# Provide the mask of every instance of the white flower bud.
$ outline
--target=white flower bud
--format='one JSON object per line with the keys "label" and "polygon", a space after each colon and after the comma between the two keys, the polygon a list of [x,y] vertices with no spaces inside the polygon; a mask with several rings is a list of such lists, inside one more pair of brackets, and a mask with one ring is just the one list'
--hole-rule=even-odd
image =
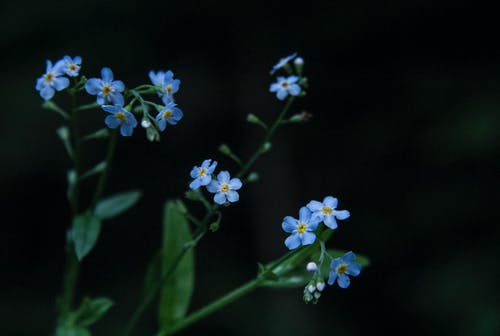
{"label": "white flower bud", "polygon": [[325,287],[325,283],[323,282],[318,282],[316,285],[317,290],[321,292],[322,291],[323,291]]}
{"label": "white flower bud", "polygon": [[314,272],[318,270],[317,264],[313,262],[309,262],[306,266],[307,271],[312,272]]}
{"label": "white flower bud", "polygon": [[151,126],[151,122],[149,120],[145,119],[144,118],[141,122],[141,126],[146,129],[150,127]]}
{"label": "white flower bud", "polygon": [[304,64],[304,60],[300,57],[296,57],[298,58],[295,58],[294,63],[296,66],[300,66]]}
{"label": "white flower bud", "polygon": [[307,289],[310,293],[313,293],[316,289],[317,288],[313,285],[309,285],[308,284]]}

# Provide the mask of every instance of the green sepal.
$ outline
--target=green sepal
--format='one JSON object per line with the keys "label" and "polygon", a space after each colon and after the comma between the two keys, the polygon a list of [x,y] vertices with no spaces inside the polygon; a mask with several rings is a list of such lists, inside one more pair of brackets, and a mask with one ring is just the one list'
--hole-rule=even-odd
{"label": "green sepal", "polygon": [[[159,304],[158,315],[160,330],[166,330],[171,326],[184,317],[189,306],[194,287],[194,252],[191,247],[184,255],[180,261],[177,267],[164,283],[162,287]],[[170,269],[177,258],[185,249],[190,247],[193,242],[189,228],[189,224],[184,214],[177,201],[167,201],[164,208],[162,261],[161,265],[162,275]]]}
{"label": "green sepal", "polygon": [[78,259],[80,261],[92,250],[96,243],[100,233],[101,225],[101,220],[97,217],[87,212],[88,213],[81,214],[75,217],[72,224],[72,239],[74,243],[75,252]]}
{"label": "green sepal", "polygon": [[59,107],[56,103],[51,100],[47,100],[42,104],[42,108],[44,109],[53,111],[59,114],[66,120],[70,120],[71,118],[67,112],[63,109]]}
{"label": "green sepal", "polygon": [[61,140],[62,141],[67,152],[70,158],[73,158],[74,154],[74,152],[71,144],[69,127],[64,126],[57,128],[56,132],[58,136]]}
{"label": "green sepal", "polygon": [[136,204],[140,198],[142,194],[141,192],[136,190],[125,192],[113,195],[103,199],[99,201],[96,205],[94,212],[95,216],[101,219],[108,219],[112,218],[121,214]]}
{"label": "green sepal", "polygon": [[70,202],[72,201],[74,194],[75,186],[77,182],[77,175],[75,170],[73,169],[71,169],[67,171],[67,180],[68,184],[67,193],[67,197]]}

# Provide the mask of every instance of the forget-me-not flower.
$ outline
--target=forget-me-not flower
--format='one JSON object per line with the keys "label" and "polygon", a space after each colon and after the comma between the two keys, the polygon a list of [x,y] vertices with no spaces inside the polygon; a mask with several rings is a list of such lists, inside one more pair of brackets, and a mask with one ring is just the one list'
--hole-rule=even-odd
{"label": "forget-me-not flower", "polygon": [[60,91],[68,87],[70,83],[68,78],[64,77],[61,77],[63,74],[61,67],[62,63],[58,62],[53,66],[51,61],[47,60],[46,63],[46,73],[37,79],[36,90],[40,91],[40,95],[44,100],[48,100],[52,98],[56,91]]}
{"label": "forget-me-not flower", "polygon": [[161,91],[157,94],[162,97],[163,102],[166,104],[173,101],[173,96],[179,89],[180,84],[180,80],[174,79],[174,75],[172,71],[169,70],[165,72],[161,71],[156,72],[152,71],[148,72],[152,83],[156,86],[161,86]]}
{"label": "forget-me-not flower", "polygon": [[120,105],[102,105],[103,110],[111,114],[105,118],[105,123],[109,128],[114,129],[120,126],[120,134],[123,136],[131,136],[135,127],[136,127],[138,123],[133,114],[127,111]]}
{"label": "forget-me-not flower", "polygon": [[271,84],[270,88],[270,92],[276,92],[276,95],[279,100],[285,99],[289,94],[293,96],[297,96],[301,91],[301,87],[297,82],[299,78],[298,76],[290,76],[286,78],[284,77],[278,77],[276,83]]}
{"label": "forget-me-not flower", "polygon": [[65,55],[61,61],[60,59],[62,70],[67,76],[73,77],[78,76],[81,65],[82,60],[80,56],[77,56],[72,59],[69,55]]}
{"label": "forget-me-not flower", "polygon": [[212,180],[212,175],[217,165],[217,161],[212,162],[211,158],[206,160],[204,160],[200,167],[196,166],[191,170],[190,175],[194,180],[190,183],[189,187],[194,190],[199,188],[201,186],[205,186],[209,184]]}
{"label": "forget-me-not flower", "polygon": [[104,67],[101,71],[102,79],[98,78],[89,78],[84,87],[89,94],[97,96],[96,104],[102,105],[107,103],[111,103],[115,105],[124,105],[124,100],[123,95],[120,93],[124,91],[125,87],[124,82],[117,80],[113,80],[113,73],[110,68]]}
{"label": "forget-me-not flower", "polygon": [[307,205],[308,209],[313,213],[313,216],[320,218],[320,220],[324,222],[326,226],[332,229],[336,229],[338,225],[337,224],[336,219],[342,220],[346,219],[351,216],[349,210],[336,210],[338,203],[337,197],[328,196],[324,198],[323,202],[315,201],[310,201]]}
{"label": "forget-me-not flower", "polygon": [[225,171],[221,171],[218,175],[216,180],[212,180],[207,186],[207,190],[212,193],[215,193],[214,198],[214,202],[218,204],[223,204],[227,201],[231,202],[231,203],[239,201],[239,195],[236,191],[242,187],[242,183],[239,178],[235,178],[231,179],[229,172]]}
{"label": "forget-me-not flower", "polygon": [[296,52],[292,54],[280,59],[278,63],[274,65],[271,71],[270,70],[270,75],[272,75],[278,70],[284,67],[286,64],[297,56],[297,54]]}
{"label": "forget-me-not flower", "polygon": [[313,217],[311,211],[306,207],[302,207],[299,212],[299,219],[296,219],[290,216],[285,217],[282,223],[282,227],[284,231],[291,234],[285,241],[285,245],[291,250],[295,249],[302,245],[309,245],[314,243],[316,239],[316,234],[312,231],[315,231],[317,227],[321,220]]}
{"label": "forget-me-not flower", "polygon": [[347,288],[350,284],[350,279],[347,275],[354,276],[354,277],[360,275],[361,267],[358,263],[354,262],[356,258],[355,254],[351,251],[346,253],[343,257],[332,260],[330,267],[331,270],[329,275],[328,284],[332,286],[336,279],[338,285],[342,288]]}
{"label": "forget-me-not flower", "polygon": [[171,101],[157,114],[156,119],[158,121],[159,129],[163,132],[168,124],[175,125],[183,118],[183,113],[181,109],[177,108],[175,102]]}
{"label": "forget-me-not flower", "polygon": [[[162,71],[155,72],[152,70],[151,70],[148,75],[153,85],[158,86],[162,86],[165,78],[166,72]],[[173,74],[172,75],[173,77]]]}

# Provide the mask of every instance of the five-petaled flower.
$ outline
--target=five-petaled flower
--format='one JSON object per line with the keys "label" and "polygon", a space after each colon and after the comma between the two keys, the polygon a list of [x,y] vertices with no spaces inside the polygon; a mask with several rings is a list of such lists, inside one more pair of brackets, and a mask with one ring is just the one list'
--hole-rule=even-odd
{"label": "five-petaled flower", "polygon": [[48,100],[52,98],[55,94],[55,90],[60,91],[68,87],[70,83],[68,78],[64,77],[60,77],[63,75],[62,68],[62,63],[58,62],[53,66],[51,61],[47,60],[46,63],[46,73],[39,78],[38,79],[36,85],[36,90],[40,91],[40,95],[44,100]]}
{"label": "five-petaled flower", "polygon": [[102,105],[103,110],[111,114],[105,118],[105,122],[108,127],[114,129],[120,126],[120,134],[123,136],[131,136],[135,127],[136,127],[138,123],[133,114],[127,111],[120,105]]}
{"label": "five-petaled flower", "polygon": [[346,253],[343,257],[333,259],[330,266],[331,271],[329,275],[328,284],[332,286],[336,279],[338,285],[342,288],[347,288],[350,284],[350,279],[347,275],[354,276],[354,277],[360,275],[361,267],[358,263],[354,262],[356,258],[355,254],[351,251]]}
{"label": "five-petaled flower", "polygon": [[162,97],[164,104],[168,104],[170,102],[174,101],[173,94],[178,92],[180,84],[180,80],[174,79],[174,75],[172,71],[169,70],[165,72],[161,71],[156,72],[152,71],[148,72],[152,83],[156,86],[161,86],[161,91],[157,93]]}
{"label": "five-petaled flower", "polygon": [[337,197],[328,196],[324,198],[323,202],[315,201],[311,201],[307,204],[307,208],[313,213],[313,216],[318,218],[323,221],[326,226],[332,229],[336,229],[338,225],[337,224],[336,219],[342,220],[346,219],[351,216],[349,210],[336,210],[338,203]]}
{"label": "five-petaled flower", "polygon": [[274,65],[271,71],[270,70],[270,75],[272,75],[278,70],[284,67],[288,64],[288,62],[295,58],[297,55],[297,53],[294,53],[292,54],[280,59],[278,63]]}
{"label": "five-petaled flower", "polygon": [[276,92],[276,95],[279,100],[285,99],[289,94],[293,96],[297,96],[301,91],[301,87],[297,82],[299,78],[298,76],[290,76],[286,78],[284,77],[278,77],[276,83],[271,84],[270,88],[270,92]]}
{"label": "five-petaled flower", "polygon": [[299,212],[299,219],[296,219],[290,216],[285,217],[282,223],[282,227],[284,231],[291,234],[285,241],[285,245],[291,250],[295,249],[302,245],[309,245],[314,243],[316,239],[316,236],[314,232],[321,221],[315,217],[313,217],[311,211],[306,207],[302,207]]}
{"label": "five-petaled flower", "polygon": [[221,171],[218,175],[216,180],[212,180],[207,186],[207,190],[212,193],[215,193],[214,198],[214,202],[218,204],[223,204],[227,201],[231,202],[237,202],[239,199],[239,195],[236,191],[242,187],[242,183],[239,178],[235,178],[231,179],[229,172],[225,171]]}
{"label": "five-petaled flower", "polygon": [[80,56],[77,56],[72,59],[70,56],[67,55],[63,57],[63,58],[60,62],[61,62],[62,70],[67,75],[71,77],[73,77],[78,76],[81,65],[82,60]]}
{"label": "five-petaled flower", "polygon": [[88,93],[92,95],[97,95],[97,104],[102,105],[107,103],[111,103],[115,105],[124,105],[124,100],[121,92],[123,92],[125,88],[124,82],[117,80],[113,80],[113,73],[110,68],[104,67],[101,71],[102,79],[98,78],[89,78],[85,85],[85,88]]}
{"label": "five-petaled flower", "polygon": [[159,130],[164,131],[168,123],[172,125],[176,125],[182,118],[183,117],[183,113],[180,109],[176,107],[176,104],[172,101],[171,101],[160,111],[156,117],[157,122],[158,120]]}
{"label": "five-petaled flower", "polygon": [[217,160],[211,163],[212,159],[204,160],[200,167],[196,166],[191,170],[190,175],[194,180],[190,183],[189,187],[194,190],[199,188],[201,186],[205,186],[209,184],[212,180],[212,175],[217,165]]}

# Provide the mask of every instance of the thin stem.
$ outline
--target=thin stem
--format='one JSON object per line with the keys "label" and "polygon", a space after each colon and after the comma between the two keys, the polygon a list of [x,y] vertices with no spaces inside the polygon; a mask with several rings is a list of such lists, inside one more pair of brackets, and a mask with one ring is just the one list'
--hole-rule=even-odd
{"label": "thin stem", "polygon": [[102,195],[110,172],[112,160],[114,156],[117,141],[118,129],[116,129],[111,132],[111,136],[108,144],[108,148],[105,161],[105,167],[103,171],[100,176],[98,183],[90,208],[93,210],[96,204]]}

